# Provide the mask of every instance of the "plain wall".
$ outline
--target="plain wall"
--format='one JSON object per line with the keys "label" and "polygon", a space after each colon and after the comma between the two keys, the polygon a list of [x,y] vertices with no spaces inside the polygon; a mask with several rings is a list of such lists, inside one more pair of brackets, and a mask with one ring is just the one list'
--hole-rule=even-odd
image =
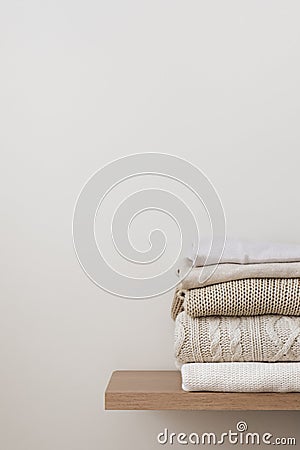
{"label": "plain wall", "polygon": [[114,449],[147,450],[161,447],[156,442],[156,435],[166,427],[173,431],[225,431],[245,419],[251,431],[268,431],[278,436],[294,436],[299,439],[299,412],[104,412],[103,394],[111,372],[116,369],[173,369],[173,325],[169,314],[172,292],[143,302],[120,299],[102,291],[86,277],[77,261],[73,247],[71,225],[73,210],[78,193],[90,175],[113,159],[133,153],[152,151],[178,155],[197,165],[209,176],[221,196],[227,219],[228,233],[250,237],[299,243],[300,50],[299,1],[167,1],[163,0],[141,1],[20,1],[2,1],[0,14],[1,66],[0,76],[1,212],[1,326],[1,422],[0,447],[6,450],[84,450]]}

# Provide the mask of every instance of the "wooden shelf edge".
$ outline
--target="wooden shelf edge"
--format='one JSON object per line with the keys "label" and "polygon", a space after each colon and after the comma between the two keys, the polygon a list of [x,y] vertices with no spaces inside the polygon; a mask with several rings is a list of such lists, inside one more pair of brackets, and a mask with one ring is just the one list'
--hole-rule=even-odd
{"label": "wooden shelf edge", "polygon": [[263,410],[267,411],[276,410],[289,410],[293,411],[300,410],[300,393],[228,393],[206,392],[186,392],[181,389],[181,376],[179,371],[115,371],[112,374],[105,392],[104,403],[105,410],[179,410],[183,411],[234,410]]}

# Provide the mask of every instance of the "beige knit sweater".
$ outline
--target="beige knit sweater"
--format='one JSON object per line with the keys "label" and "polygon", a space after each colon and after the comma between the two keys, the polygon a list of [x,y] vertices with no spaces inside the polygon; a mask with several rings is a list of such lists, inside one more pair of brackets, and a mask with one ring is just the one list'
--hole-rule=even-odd
{"label": "beige knit sweater", "polygon": [[192,289],[229,281],[254,278],[300,278],[300,262],[280,263],[245,264],[235,264],[225,263],[212,266],[198,267],[194,267],[182,281],[178,289]]}
{"label": "beige knit sweater", "polygon": [[268,314],[291,315],[300,316],[300,278],[251,278],[247,279],[235,280],[199,288],[186,290],[177,290],[173,301],[171,314],[174,320],[181,311],[185,311],[192,317],[223,315],[228,316],[248,316]]}
{"label": "beige knit sweater", "polygon": [[276,316],[270,315],[247,317],[212,317],[192,318],[182,311],[176,318],[175,335],[175,355],[178,365],[195,362],[256,362],[300,361],[300,317]]}

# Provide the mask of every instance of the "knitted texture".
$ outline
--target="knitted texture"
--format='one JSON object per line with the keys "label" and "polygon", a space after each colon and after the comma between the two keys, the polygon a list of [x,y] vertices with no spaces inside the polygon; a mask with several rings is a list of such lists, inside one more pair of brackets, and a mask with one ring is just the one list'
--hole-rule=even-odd
{"label": "knitted texture", "polygon": [[194,267],[181,282],[179,289],[192,289],[229,281],[252,278],[300,278],[300,262],[277,263],[243,264],[234,264],[226,263],[202,267]]}
{"label": "knitted texture", "polygon": [[266,362],[289,361],[300,361],[300,317],[280,316],[270,315],[247,317],[216,316],[212,317],[191,318],[188,314],[182,312],[176,317],[175,328],[175,357],[178,365],[187,363],[198,362]]}
{"label": "knitted texture", "polygon": [[296,278],[262,278],[254,279],[249,279],[235,280],[195,289],[176,291],[171,313],[174,320],[180,311],[184,310],[192,317],[220,315],[231,316],[249,316],[267,314],[291,315],[300,316],[300,279]]}
{"label": "knitted texture", "polygon": [[300,392],[300,363],[295,362],[277,363],[243,362],[225,363],[193,363],[183,365],[181,369],[182,379],[182,388],[186,391],[204,391],[227,392]]}

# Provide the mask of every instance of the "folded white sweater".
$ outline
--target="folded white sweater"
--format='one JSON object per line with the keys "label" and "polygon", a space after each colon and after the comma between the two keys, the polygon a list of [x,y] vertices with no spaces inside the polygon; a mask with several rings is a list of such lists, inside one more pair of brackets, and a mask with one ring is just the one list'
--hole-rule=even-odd
{"label": "folded white sweater", "polygon": [[195,266],[202,267],[200,266],[222,263],[251,264],[256,263],[290,262],[300,261],[300,244],[287,244],[249,241],[230,238],[228,238],[225,243],[224,249],[222,254],[223,241],[219,239],[215,239],[212,246],[211,240],[205,239],[201,241],[196,256],[192,251],[188,258],[195,262]]}
{"label": "folded white sweater", "polygon": [[231,363],[198,363],[184,364],[181,369],[182,377],[182,388],[186,391],[202,391],[225,392],[300,392],[300,363],[295,362],[289,363],[284,363],[235,362]]}

